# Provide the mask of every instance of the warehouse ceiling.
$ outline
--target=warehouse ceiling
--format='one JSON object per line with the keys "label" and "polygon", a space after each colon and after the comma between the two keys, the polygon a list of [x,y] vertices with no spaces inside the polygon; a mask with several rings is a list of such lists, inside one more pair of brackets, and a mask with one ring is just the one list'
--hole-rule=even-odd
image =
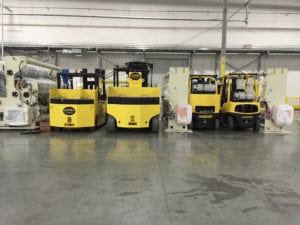
{"label": "warehouse ceiling", "polygon": [[[5,46],[41,46],[84,47],[96,49],[123,48],[132,49],[159,49],[157,48],[191,50],[208,48],[214,51],[219,48],[222,20],[222,14],[223,0],[85,0],[76,0],[4,0],[4,7],[4,25],[7,32],[5,36]],[[298,39],[300,28],[300,0],[228,0],[228,47],[240,49],[244,46],[251,46],[259,51],[267,51],[271,49],[289,51],[299,51],[300,47]],[[31,38],[34,32],[35,38]]]}

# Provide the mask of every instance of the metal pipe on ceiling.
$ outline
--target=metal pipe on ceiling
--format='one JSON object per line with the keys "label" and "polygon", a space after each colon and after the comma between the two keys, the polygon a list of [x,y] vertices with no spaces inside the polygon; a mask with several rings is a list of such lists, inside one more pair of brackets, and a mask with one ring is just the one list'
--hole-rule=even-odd
{"label": "metal pipe on ceiling", "polygon": [[[57,52],[67,48],[71,49],[74,48],[78,49],[82,49],[89,52],[94,52],[99,51],[102,53],[117,53],[115,52],[124,53],[140,53],[144,52],[149,53],[174,53],[183,54],[181,53],[189,54],[193,52],[196,54],[211,54],[220,53],[220,47],[206,46],[182,46],[181,48],[169,46],[154,46],[148,45],[143,48],[134,46],[126,46],[118,45],[114,47],[113,45],[100,45],[84,44],[80,45],[64,44],[50,45],[52,44],[45,45],[41,45],[26,43],[22,43],[12,42],[6,44],[4,50],[7,51],[39,51],[46,52],[53,51]],[[230,47],[226,49],[226,54],[258,54],[262,53],[271,54],[279,54],[300,55],[300,46],[276,46],[278,47],[270,46],[262,46],[260,47],[248,49],[235,47]]]}
{"label": "metal pipe on ceiling", "polygon": [[[139,20],[149,20],[168,21],[192,21],[190,22],[196,21],[215,22],[219,22],[223,20],[217,19],[210,19],[190,18],[175,18],[155,17],[140,17],[120,16],[108,16],[102,15],[104,16],[86,15],[75,15],[55,14],[35,14],[13,13],[7,14],[7,13],[3,15],[16,16],[31,16],[50,17],[64,17],[69,18],[67,17],[74,18],[87,18],[114,19],[120,19]],[[229,20],[229,22],[244,22],[244,20]]]}
{"label": "metal pipe on ceiling", "polygon": [[[145,12],[154,13],[152,12],[161,13],[201,13],[205,14],[216,13],[222,14],[222,10],[164,10],[142,9],[125,9],[107,8],[103,8],[73,7],[51,7],[29,6],[17,6],[8,5],[3,7],[8,11],[12,13],[14,11],[11,9],[37,9],[58,10],[69,10],[92,11],[103,11],[124,12]],[[300,12],[295,9],[296,8],[292,8],[291,7],[292,11],[289,10],[285,11],[265,11],[267,10],[261,11],[252,10],[247,12],[250,14],[262,14],[287,15],[300,14]],[[234,14],[232,13],[240,14],[244,14],[244,12],[239,12],[228,11],[228,14]],[[245,3],[243,7],[248,7],[248,6],[250,2],[245,2]]]}
{"label": "metal pipe on ceiling", "polygon": [[[97,24],[91,25],[93,24],[86,25],[88,24],[55,24],[45,23],[41,24],[27,23],[21,22],[23,23],[4,23],[4,26],[9,27],[14,27],[18,26],[25,27],[57,27],[80,28],[118,28],[125,29],[123,28],[138,29],[150,29],[163,30],[168,29],[173,30],[175,29],[186,30],[203,29],[206,33],[206,31],[219,29],[219,24],[216,25],[212,27],[210,26],[200,26],[197,24],[192,25],[194,26],[189,25],[189,26],[178,25],[174,24],[171,28],[170,25],[151,26],[147,26],[141,25],[135,26],[123,24],[115,25]],[[251,26],[247,26],[245,29],[245,26],[229,26],[228,24],[227,29],[230,30],[239,30],[254,31],[252,30],[259,31],[264,31],[269,30],[274,32],[285,31],[299,31],[300,27],[276,27],[276,29],[273,27],[265,27]],[[242,22],[246,22],[243,20],[239,21]]]}

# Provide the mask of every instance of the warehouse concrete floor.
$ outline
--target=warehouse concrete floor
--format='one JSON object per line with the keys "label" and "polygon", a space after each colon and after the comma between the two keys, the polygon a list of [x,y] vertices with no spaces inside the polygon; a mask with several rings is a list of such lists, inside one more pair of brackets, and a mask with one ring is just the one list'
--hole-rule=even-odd
{"label": "warehouse concrete floor", "polygon": [[186,134],[166,133],[162,131],[158,134],[146,132],[129,132],[107,133],[104,128],[93,132],[57,132],[21,135],[19,131],[0,131],[0,224],[8,225],[181,225],[203,224],[254,225],[300,225],[300,123],[295,122],[289,129],[293,133],[284,135],[255,133],[251,131],[236,132],[224,131],[203,131]]}

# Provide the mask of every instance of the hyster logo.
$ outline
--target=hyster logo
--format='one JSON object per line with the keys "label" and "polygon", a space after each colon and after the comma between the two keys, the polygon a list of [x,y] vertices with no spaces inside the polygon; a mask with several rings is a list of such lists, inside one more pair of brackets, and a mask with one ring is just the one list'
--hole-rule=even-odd
{"label": "hyster logo", "polygon": [[131,73],[130,76],[130,78],[133,80],[139,80],[141,76],[141,74],[139,73],[133,72],[135,73]]}
{"label": "hyster logo", "polygon": [[75,113],[75,109],[72,107],[66,107],[63,109],[63,113],[67,115],[73,115]]}

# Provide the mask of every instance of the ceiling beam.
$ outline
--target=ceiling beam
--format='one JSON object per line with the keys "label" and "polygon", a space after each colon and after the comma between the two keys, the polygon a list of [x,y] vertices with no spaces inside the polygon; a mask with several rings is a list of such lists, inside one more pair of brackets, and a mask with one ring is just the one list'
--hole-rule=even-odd
{"label": "ceiling beam", "polygon": [[[177,48],[159,47],[143,49],[144,48],[125,47],[119,46],[121,47],[95,47],[73,46],[5,46],[4,49],[6,51],[16,51],[20,52],[27,51],[33,51],[48,52],[52,51],[57,52],[61,52],[65,49],[82,49],[83,53],[86,52],[126,52],[137,53],[141,52],[150,53],[193,53],[197,54],[202,53],[220,53],[222,49],[215,47],[217,48],[201,48],[197,49],[193,48]],[[227,48],[225,53],[234,54],[238,53],[251,54],[259,54],[263,53],[272,54],[300,54],[300,48],[252,48],[248,49],[244,48]]]}

